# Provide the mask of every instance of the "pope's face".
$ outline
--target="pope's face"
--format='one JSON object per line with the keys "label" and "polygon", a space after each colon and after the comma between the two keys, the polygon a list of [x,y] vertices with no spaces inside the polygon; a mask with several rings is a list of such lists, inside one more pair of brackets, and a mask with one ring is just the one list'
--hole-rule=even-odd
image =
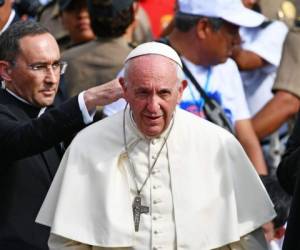
{"label": "pope's face", "polygon": [[178,102],[179,102],[186,84],[185,82],[179,83],[176,63],[165,57],[158,55],[146,55],[131,59],[127,68],[126,80],[120,79],[122,85],[124,90],[124,97],[129,104],[132,111],[134,120],[139,130],[145,135],[151,137],[155,137],[161,134],[169,125]]}

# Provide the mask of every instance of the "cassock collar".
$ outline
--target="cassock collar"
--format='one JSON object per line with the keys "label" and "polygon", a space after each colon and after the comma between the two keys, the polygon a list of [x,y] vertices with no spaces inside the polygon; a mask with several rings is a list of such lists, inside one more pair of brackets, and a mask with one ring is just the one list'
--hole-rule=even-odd
{"label": "cassock collar", "polygon": [[46,107],[40,108],[38,108],[34,106],[30,103],[10,90],[4,87],[3,89],[13,97],[23,103],[27,105],[25,106],[28,106],[33,107],[31,108],[38,114],[34,116],[38,117],[44,113],[46,109]]}

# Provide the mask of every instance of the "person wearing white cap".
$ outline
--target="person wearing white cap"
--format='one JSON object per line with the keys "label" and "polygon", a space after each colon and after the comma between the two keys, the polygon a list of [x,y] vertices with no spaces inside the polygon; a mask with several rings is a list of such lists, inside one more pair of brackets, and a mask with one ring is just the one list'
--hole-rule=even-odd
{"label": "person wearing white cap", "polygon": [[[264,150],[265,159],[267,160],[269,172],[275,172],[285,148],[290,126],[287,122],[279,129],[275,131],[270,137],[261,137],[259,131],[256,130],[255,121],[254,123],[255,117],[273,97],[272,87],[276,78],[278,68],[280,64],[283,47],[288,32],[288,28],[283,22],[275,20],[268,20],[262,25],[256,28],[249,28],[241,27],[239,31],[241,37],[243,41],[241,45],[236,47],[232,57],[238,65],[241,75],[246,97],[254,128],[259,139],[261,139]],[[243,0],[244,5],[252,9],[257,9],[258,12],[260,7],[258,0]],[[264,121],[268,120],[267,115]]]}
{"label": "person wearing white cap", "polygon": [[266,250],[266,244],[260,226],[274,217],[274,211],[269,198],[258,176],[241,146],[231,133],[207,121],[176,107],[187,84],[182,78],[182,64],[180,58],[172,48],[162,43],[151,42],[140,45],[129,54],[125,63],[125,74],[120,80],[128,106],[122,111],[94,124],[77,135],[66,152],[47,196],[41,208],[36,221],[51,227],[49,242],[50,249],[71,250],[81,250],[85,249],[102,250],[114,249],[118,250],[183,249],[201,250],[218,249],[237,249]]}
{"label": "person wearing white cap", "polygon": [[[213,0],[209,1],[193,0],[178,0],[178,10],[175,16],[175,29],[167,36],[167,41],[180,55],[186,67],[185,72],[188,82],[188,87],[183,96],[180,107],[206,119],[211,120],[221,126],[224,126],[216,120],[212,120],[209,114],[205,108],[207,101],[199,91],[199,87],[205,92],[209,99],[215,101],[225,114],[218,115],[219,120],[225,120],[233,127],[233,131],[245,150],[259,174],[267,174],[267,169],[259,142],[252,125],[240,75],[235,62],[229,58],[232,54],[234,46],[238,45],[241,41],[238,32],[239,26],[250,27],[255,27],[261,24],[265,20],[264,16],[245,7],[240,0]],[[195,79],[194,83],[188,74],[191,74]]]}

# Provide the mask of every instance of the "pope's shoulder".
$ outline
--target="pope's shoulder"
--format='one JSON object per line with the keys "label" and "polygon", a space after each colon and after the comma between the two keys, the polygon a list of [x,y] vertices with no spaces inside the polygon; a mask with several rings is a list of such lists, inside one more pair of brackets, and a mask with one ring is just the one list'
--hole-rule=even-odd
{"label": "pope's shoulder", "polygon": [[[113,115],[104,119],[94,123],[86,128],[80,131],[76,136],[70,145],[77,145],[81,147],[87,144],[90,146],[98,146],[105,147],[105,145],[118,145],[123,142],[123,110]],[[234,139],[234,136],[226,130],[210,122],[191,113],[181,109],[177,107],[175,118],[175,127],[179,130],[175,133],[180,133],[187,138],[191,138],[196,136],[203,137],[209,137],[213,142],[213,139],[220,140]]]}
{"label": "pope's shoulder", "polygon": [[123,111],[121,111],[109,117],[107,117],[90,125],[79,132],[72,141],[71,145],[76,145],[82,146],[83,143],[87,143],[91,145],[99,146],[100,141],[100,145],[104,146],[106,142],[111,144],[113,143],[117,143],[120,141],[117,139],[122,138],[123,129],[122,131],[122,125]]}
{"label": "pope's shoulder", "polygon": [[203,134],[208,135],[212,137],[216,136],[227,137],[234,137],[233,135],[223,128],[203,118],[197,116],[189,112],[179,108],[176,111],[178,118],[181,122],[180,122],[184,128],[185,131],[191,131],[191,133]]}

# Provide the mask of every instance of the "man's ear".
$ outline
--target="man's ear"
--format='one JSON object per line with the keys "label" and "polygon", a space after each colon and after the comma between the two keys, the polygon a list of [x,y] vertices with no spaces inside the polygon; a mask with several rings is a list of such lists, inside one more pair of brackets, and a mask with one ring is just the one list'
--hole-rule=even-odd
{"label": "man's ear", "polygon": [[11,68],[8,62],[6,61],[1,61],[0,59],[0,78],[6,81],[11,81]]}
{"label": "man's ear", "polygon": [[127,93],[128,87],[124,77],[120,77],[119,80],[119,82],[123,90],[123,97],[127,102]]}
{"label": "man's ear", "polygon": [[120,77],[119,80],[120,85],[121,85],[124,92],[125,93],[127,89],[126,84],[124,77]]}
{"label": "man's ear", "polygon": [[198,38],[202,40],[203,39],[205,39],[207,35],[208,29],[210,29],[210,26],[207,18],[201,18],[196,25],[196,31]]}

